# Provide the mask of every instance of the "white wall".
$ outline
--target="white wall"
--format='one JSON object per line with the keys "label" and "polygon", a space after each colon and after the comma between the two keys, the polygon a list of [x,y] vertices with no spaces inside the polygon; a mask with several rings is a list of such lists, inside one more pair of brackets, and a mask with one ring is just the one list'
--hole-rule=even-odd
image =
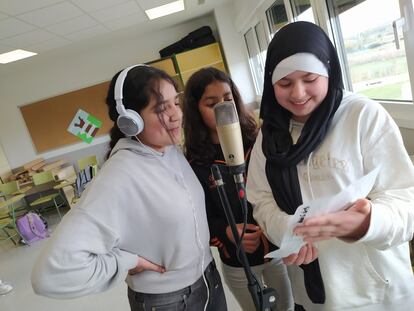
{"label": "white wall", "polygon": [[414,155],[414,130],[405,128],[400,128],[400,129],[405,146],[409,155]]}
{"label": "white wall", "polygon": [[254,1],[248,0],[238,0],[237,6],[235,6],[234,11],[235,16],[234,21],[236,29],[240,31],[240,30],[245,29],[246,25],[252,22],[252,20],[264,3],[269,6],[276,0],[258,0]]}
{"label": "white wall", "polygon": [[[90,44],[86,49],[75,46],[64,49],[57,49],[31,58],[29,63],[24,60],[0,66],[0,142],[9,163],[12,169],[38,157],[50,158],[67,154],[90,146],[84,143],[80,143],[41,154],[37,154],[35,150],[25,124],[18,107],[24,105],[110,80],[115,73],[126,66],[142,62],[147,62],[159,58],[159,50],[173,43],[199,27],[209,25],[216,34],[217,28],[214,17],[210,15],[183,24],[146,35],[136,35],[130,32],[111,41],[99,39],[90,40]],[[95,145],[99,145],[108,141],[108,136],[96,139]],[[89,153],[94,153],[93,146]],[[98,149],[103,150],[101,145]]]}
{"label": "white wall", "polygon": [[2,181],[5,181],[8,176],[10,176],[11,172],[11,169],[7,159],[5,155],[2,147],[0,143],[0,179],[1,177]]}
{"label": "white wall", "polygon": [[242,97],[245,103],[249,104],[256,100],[255,99],[256,95],[254,90],[254,86],[248,62],[247,63],[248,57],[246,47],[242,34],[238,33],[235,26],[234,11],[234,4],[228,4],[215,9],[214,13],[220,39],[230,74],[233,80],[239,89]]}

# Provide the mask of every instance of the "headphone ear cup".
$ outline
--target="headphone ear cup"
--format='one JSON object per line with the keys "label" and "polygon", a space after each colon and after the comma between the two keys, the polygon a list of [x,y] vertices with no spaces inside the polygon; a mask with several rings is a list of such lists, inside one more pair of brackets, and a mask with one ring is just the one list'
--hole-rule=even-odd
{"label": "headphone ear cup", "polygon": [[143,131],[144,127],[144,123],[142,117],[135,111],[130,109],[126,109],[124,114],[119,115],[117,119],[117,125],[121,132],[127,136],[132,137],[137,135]]}

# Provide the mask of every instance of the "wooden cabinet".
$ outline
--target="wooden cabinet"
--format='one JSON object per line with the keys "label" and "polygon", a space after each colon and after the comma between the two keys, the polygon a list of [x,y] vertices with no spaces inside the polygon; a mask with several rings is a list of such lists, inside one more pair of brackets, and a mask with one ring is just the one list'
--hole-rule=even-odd
{"label": "wooden cabinet", "polygon": [[166,58],[154,61],[147,63],[149,65],[156,68],[163,70],[174,79],[174,80],[177,84],[179,91],[183,91],[184,88],[183,85],[182,79],[176,64],[175,65],[175,61],[174,57],[168,57],[170,58]]}
{"label": "wooden cabinet", "polygon": [[202,47],[180,53],[175,55],[177,63],[184,85],[191,75],[198,70],[205,67],[214,67],[226,72],[227,72],[220,49],[219,43],[214,43]]}
{"label": "wooden cabinet", "polygon": [[220,49],[219,43],[214,43],[202,47],[179,53],[167,58],[162,59],[147,63],[147,64],[165,71],[177,82],[180,91],[184,90],[184,85],[192,74],[198,70],[205,67],[214,67],[223,71],[227,72]]}

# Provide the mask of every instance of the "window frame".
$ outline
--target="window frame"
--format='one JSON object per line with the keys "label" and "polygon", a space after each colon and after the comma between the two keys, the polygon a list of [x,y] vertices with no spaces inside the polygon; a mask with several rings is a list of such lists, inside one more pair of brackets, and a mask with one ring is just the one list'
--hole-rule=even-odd
{"label": "window frame", "polygon": [[[331,2],[331,0],[310,0],[316,24],[323,28],[334,43],[337,49],[343,74],[344,88],[350,91],[351,87],[350,72],[345,61],[345,50],[341,38],[340,27],[338,27],[338,21],[334,19],[327,2]],[[406,11],[411,12],[406,17],[406,23],[409,23],[409,33],[404,33],[408,68],[412,93],[414,97],[414,17],[412,0],[399,0],[402,15]],[[377,100],[392,116],[399,126],[410,129],[414,129],[414,102],[389,101]],[[255,14],[244,25],[243,29],[239,30],[243,36],[251,28],[254,30],[255,25],[261,20],[270,42],[271,38],[271,34],[265,11],[272,6],[275,0],[264,0],[256,9]],[[294,21],[293,12],[291,6],[290,0],[283,0],[287,12],[288,22]],[[261,98],[261,94],[257,94],[257,101],[260,102]],[[404,11],[405,6],[409,8]]]}

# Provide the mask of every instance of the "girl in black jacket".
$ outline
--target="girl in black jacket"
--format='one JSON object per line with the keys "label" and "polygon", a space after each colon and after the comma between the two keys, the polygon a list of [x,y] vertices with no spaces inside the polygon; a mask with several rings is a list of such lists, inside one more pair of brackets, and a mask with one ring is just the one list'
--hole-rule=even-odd
{"label": "girl in black jacket", "polygon": [[[184,131],[185,139],[184,146],[186,155],[205,192],[207,214],[211,238],[210,244],[217,247],[222,261],[223,276],[228,286],[243,310],[255,310],[254,304],[247,287],[247,282],[243,268],[236,255],[236,246],[216,189],[210,170],[212,164],[225,164],[224,157],[219,142],[213,108],[217,103],[228,100],[234,101],[239,117],[242,133],[246,162],[248,163],[250,151],[253,146],[258,129],[255,119],[244,107],[239,91],[229,76],[216,68],[209,67],[200,70],[193,74],[187,82],[184,94]],[[264,255],[276,248],[270,243],[252,217],[252,206],[248,203],[247,225],[242,244],[252,269],[262,282],[268,286],[276,289],[279,297],[277,304],[278,310],[293,310],[293,303],[290,285],[285,265],[279,260],[264,259]],[[222,170],[226,193],[232,209],[240,235],[243,227],[243,216],[235,184],[231,175]]]}

